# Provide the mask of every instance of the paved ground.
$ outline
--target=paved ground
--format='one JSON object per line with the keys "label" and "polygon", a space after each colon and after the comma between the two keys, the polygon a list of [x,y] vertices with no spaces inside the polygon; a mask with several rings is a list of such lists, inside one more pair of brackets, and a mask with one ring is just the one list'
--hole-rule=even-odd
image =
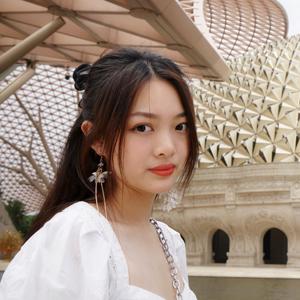
{"label": "paved ground", "polygon": [[269,266],[259,267],[241,267],[219,266],[210,266],[192,267],[188,267],[188,272],[190,276],[211,277],[221,277],[250,278],[263,278],[286,279],[300,279],[300,268],[289,268],[280,266],[270,265]]}
{"label": "paved ground", "polygon": [[197,296],[197,300],[283,300],[300,300],[300,268],[292,268],[280,267],[272,265],[258,268],[233,267],[225,266],[212,266],[190,267],[188,269],[190,277],[189,278],[190,286]]}
{"label": "paved ground", "polygon": [[190,276],[189,279],[190,286],[196,295],[198,300],[300,300],[300,288],[299,279],[288,279],[266,278],[232,277],[210,277]]}

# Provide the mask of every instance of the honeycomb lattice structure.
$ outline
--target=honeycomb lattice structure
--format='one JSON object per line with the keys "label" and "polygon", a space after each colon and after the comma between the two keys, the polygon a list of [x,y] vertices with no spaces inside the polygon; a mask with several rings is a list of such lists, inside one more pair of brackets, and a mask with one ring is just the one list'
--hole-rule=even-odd
{"label": "honeycomb lattice structure", "polygon": [[[77,111],[77,100],[72,81],[65,80],[65,72],[63,68],[52,67],[45,65],[37,65],[36,74],[14,95],[5,100],[0,107],[0,186],[3,200],[19,200],[26,204],[27,211],[35,211],[39,208],[53,178],[59,158],[69,130],[76,117]],[[25,70],[25,66],[19,65],[0,85],[3,88]]]}
{"label": "honeycomb lattice structure", "polygon": [[290,162],[299,162],[300,156],[300,36],[296,36],[286,40],[281,40],[252,51],[241,57],[234,59],[229,63],[233,73],[227,82],[201,81],[194,81],[193,86],[194,98],[196,102],[196,111],[198,122],[198,131],[200,148],[199,167],[228,167],[259,163]]}

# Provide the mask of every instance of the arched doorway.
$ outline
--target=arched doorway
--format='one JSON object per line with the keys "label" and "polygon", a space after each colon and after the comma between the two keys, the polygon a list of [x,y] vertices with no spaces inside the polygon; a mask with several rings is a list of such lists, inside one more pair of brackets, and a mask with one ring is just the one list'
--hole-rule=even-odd
{"label": "arched doorway", "polygon": [[214,263],[226,263],[226,262],[228,258],[227,254],[229,251],[229,238],[227,234],[227,233],[220,229],[218,229],[214,234],[212,240],[212,248],[213,256],[212,258]]}
{"label": "arched doorway", "polygon": [[263,254],[264,252],[263,260],[265,264],[287,264],[288,239],[284,232],[276,228],[270,228],[265,234],[263,240]]}

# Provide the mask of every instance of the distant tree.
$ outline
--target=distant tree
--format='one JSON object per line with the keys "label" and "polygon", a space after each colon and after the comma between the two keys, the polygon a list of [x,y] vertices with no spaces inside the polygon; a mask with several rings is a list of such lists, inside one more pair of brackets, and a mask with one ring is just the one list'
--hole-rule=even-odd
{"label": "distant tree", "polygon": [[26,215],[25,210],[24,204],[21,202],[17,200],[11,200],[4,204],[7,211],[15,227],[21,234],[23,238],[26,236],[35,217],[35,215]]}

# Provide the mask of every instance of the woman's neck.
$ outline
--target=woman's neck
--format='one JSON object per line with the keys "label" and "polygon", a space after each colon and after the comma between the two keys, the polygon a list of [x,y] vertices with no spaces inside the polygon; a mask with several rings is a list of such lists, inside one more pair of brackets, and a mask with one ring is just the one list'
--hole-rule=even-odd
{"label": "woman's neck", "polygon": [[109,199],[107,202],[107,207],[108,217],[112,222],[125,224],[128,225],[141,225],[147,223],[148,225],[151,216],[153,204],[155,198],[154,194],[145,193],[141,193],[127,188],[122,189],[124,190],[118,190],[113,199]]}
{"label": "woman's neck", "polygon": [[[119,191],[110,199],[106,199],[107,213],[107,218],[110,222],[123,224],[130,225],[135,225],[149,224],[149,220],[151,216],[152,212],[153,203],[155,199],[156,194],[142,193],[125,188]],[[104,216],[106,215],[104,207],[103,202],[99,202],[99,210]],[[96,210],[97,208],[96,203],[91,203]]]}

